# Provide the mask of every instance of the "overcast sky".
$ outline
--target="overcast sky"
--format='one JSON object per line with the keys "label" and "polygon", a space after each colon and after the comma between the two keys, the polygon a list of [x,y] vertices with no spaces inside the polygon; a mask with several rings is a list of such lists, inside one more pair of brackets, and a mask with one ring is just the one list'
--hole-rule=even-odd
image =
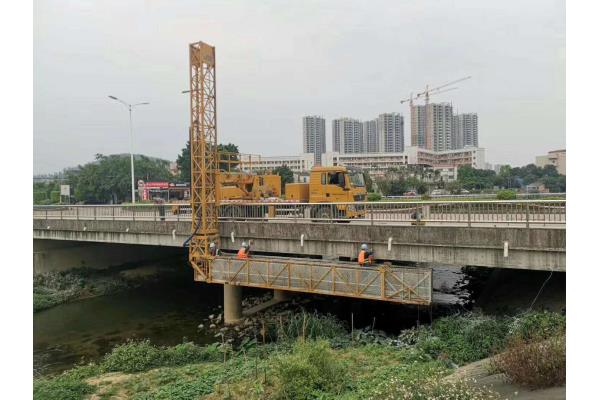
{"label": "overcast sky", "polygon": [[410,145],[410,119],[408,105],[398,102],[428,84],[436,86],[471,74],[472,78],[457,85],[461,88],[435,97],[431,101],[450,101],[458,111],[479,113],[479,144],[486,149],[487,162],[523,165],[534,161],[534,156],[565,147],[565,1],[546,0],[494,1],[469,0],[321,1],[150,1],[36,0],[34,4],[34,173],[53,172],[92,160],[95,153],[111,154],[129,152],[128,115],[124,106],[107,98],[110,94],[131,102],[148,101],[152,104],[134,110],[134,152],[174,160],[187,140],[189,120],[188,98],[180,92],[188,87],[188,43],[201,40],[216,46],[217,62],[218,141],[238,143],[241,152],[266,155],[288,155],[301,153],[302,115],[319,114],[326,118],[327,146],[331,150],[331,119],[343,116],[370,119],[383,112],[401,112],[405,117],[405,145]]}

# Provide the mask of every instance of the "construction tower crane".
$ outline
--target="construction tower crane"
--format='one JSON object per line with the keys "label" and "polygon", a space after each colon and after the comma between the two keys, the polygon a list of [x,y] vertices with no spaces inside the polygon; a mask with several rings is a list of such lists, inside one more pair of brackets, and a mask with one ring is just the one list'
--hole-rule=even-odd
{"label": "construction tower crane", "polygon": [[[455,80],[451,81],[439,86],[430,89],[428,84],[426,85],[425,90],[413,97],[412,92],[409,98],[401,100],[400,103],[409,102],[411,117],[411,146],[420,146],[424,145],[424,147],[431,150],[433,147],[433,136],[430,112],[428,110],[429,100],[431,96],[458,89],[458,87],[452,87],[448,88],[448,86],[470,79],[472,76],[468,76]],[[419,136],[412,126],[416,123],[415,110],[413,101],[424,97],[426,111],[424,116],[425,120],[425,132],[424,143],[420,143],[418,138]]]}
{"label": "construction tower crane", "polygon": [[189,244],[189,260],[195,272],[195,280],[202,281],[210,280],[209,267],[211,257],[209,248],[211,241],[217,243],[219,238],[218,219],[217,174],[218,170],[217,137],[216,82],[215,48],[202,42],[189,44],[190,90],[190,134],[191,180],[192,234]]}
{"label": "construction tower crane", "polygon": [[423,96],[425,96],[425,104],[427,105],[429,102],[429,97],[433,94],[437,94],[439,90],[448,86],[467,80],[471,78],[471,76],[467,76],[444,84],[431,89],[429,89],[429,85],[426,85],[425,91],[418,93],[416,97],[419,98]]}
{"label": "construction tower crane", "polygon": [[[401,100],[399,104],[403,104],[407,102],[410,102],[410,105],[413,105],[413,101],[418,99],[420,97],[413,97],[413,94],[411,93],[410,97],[406,99]],[[431,96],[439,94],[458,89],[458,87],[451,87],[453,88],[448,88],[443,90],[432,93],[429,95]]]}

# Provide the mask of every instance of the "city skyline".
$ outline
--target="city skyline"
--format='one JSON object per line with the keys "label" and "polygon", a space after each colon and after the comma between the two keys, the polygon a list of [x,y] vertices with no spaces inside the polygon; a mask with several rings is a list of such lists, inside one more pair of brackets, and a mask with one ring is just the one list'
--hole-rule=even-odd
{"label": "city skyline", "polygon": [[[187,44],[200,39],[215,46],[219,68],[217,91],[219,142],[237,144],[243,152],[264,155],[296,154],[301,143],[301,116],[320,113],[328,120],[347,115],[365,121],[382,112],[398,112],[408,118],[409,106],[399,102],[429,85],[439,85],[467,75],[473,78],[461,84],[458,90],[436,96],[435,101],[461,104],[461,109],[479,113],[480,146],[486,148],[490,163],[530,164],[536,155],[565,146],[565,4],[559,1],[503,2],[493,6],[472,0],[451,4],[431,2],[389,4],[382,18],[377,4],[350,2],[306,3],[289,5],[275,3],[243,4],[233,7],[220,3],[201,4],[133,1],[121,2],[69,3],[58,9],[50,1],[40,0],[34,6],[34,173],[47,173],[91,161],[96,153],[110,154],[128,152],[128,114],[106,96],[113,95],[133,103],[146,101],[152,104],[133,113],[134,152],[174,160],[188,140],[189,98],[180,92],[188,88]],[[372,63],[356,63],[356,49],[368,49]],[[346,18],[342,21],[336,19],[342,9]]]}

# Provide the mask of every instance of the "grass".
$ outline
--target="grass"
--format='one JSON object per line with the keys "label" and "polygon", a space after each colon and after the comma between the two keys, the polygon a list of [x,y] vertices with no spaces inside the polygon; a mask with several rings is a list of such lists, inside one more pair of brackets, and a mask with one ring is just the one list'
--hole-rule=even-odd
{"label": "grass", "polygon": [[130,341],[114,348],[99,364],[78,367],[55,377],[34,380],[34,398],[41,400],[61,398],[82,400],[94,392],[100,399],[115,396],[136,399],[257,399],[333,399],[348,400],[369,399],[470,399],[495,398],[494,393],[463,381],[449,382],[441,379],[453,371],[455,364],[461,364],[487,357],[508,347],[510,356],[507,360],[513,363],[521,363],[531,376],[531,360],[552,360],[544,370],[546,384],[560,384],[556,374],[564,364],[564,360],[556,356],[555,347],[517,347],[515,343],[540,343],[565,332],[565,319],[563,315],[544,312],[532,312],[516,317],[492,317],[474,313],[446,317],[435,320],[432,326],[403,331],[399,337],[402,346],[353,343],[344,324],[331,316],[302,313],[283,316],[268,329],[276,340],[262,345],[255,340],[247,341],[235,350],[228,346],[213,345],[200,347],[190,342],[171,347],[156,346],[148,341]]}

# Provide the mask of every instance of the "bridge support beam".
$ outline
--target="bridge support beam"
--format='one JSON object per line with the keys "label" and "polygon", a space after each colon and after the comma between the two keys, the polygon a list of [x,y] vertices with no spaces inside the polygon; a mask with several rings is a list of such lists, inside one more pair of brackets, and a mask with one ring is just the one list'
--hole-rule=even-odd
{"label": "bridge support beam", "polygon": [[242,287],[226,284],[224,284],[224,324],[234,324],[238,322],[243,318],[242,311]]}

